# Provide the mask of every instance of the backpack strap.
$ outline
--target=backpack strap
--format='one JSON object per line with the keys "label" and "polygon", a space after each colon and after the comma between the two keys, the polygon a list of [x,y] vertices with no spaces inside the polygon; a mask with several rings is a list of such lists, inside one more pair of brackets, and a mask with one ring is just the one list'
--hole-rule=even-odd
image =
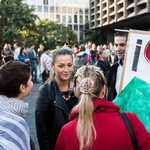
{"label": "backpack strap", "polygon": [[120,112],[119,113],[124,121],[125,124],[129,133],[132,143],[134,150],[139,150],[136,139],[132,126],[126,114],[122,111]]}

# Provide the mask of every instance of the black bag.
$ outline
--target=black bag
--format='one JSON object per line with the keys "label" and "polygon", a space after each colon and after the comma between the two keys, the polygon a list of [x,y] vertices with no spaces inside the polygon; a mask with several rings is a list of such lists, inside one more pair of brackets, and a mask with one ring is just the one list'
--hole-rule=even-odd
{"label": "black bag", "polygon": [[134,150],[139,150],[137,143],[137,142],[133,129],[131,124],[126,114],[122,111],[123,112],[119,112],[122,118],[123,119],[129,133],[132,143]]}

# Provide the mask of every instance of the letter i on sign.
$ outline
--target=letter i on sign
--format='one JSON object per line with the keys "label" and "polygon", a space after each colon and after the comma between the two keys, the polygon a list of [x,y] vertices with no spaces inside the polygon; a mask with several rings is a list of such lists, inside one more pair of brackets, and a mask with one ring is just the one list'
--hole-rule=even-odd
{"label": "letter i on sign", "polygon": [[135,49],[133,62],[132,69],[132,71],[138,72],[137,71],[138,64],[139,60],[140,53],[142,42],[142,40],[139,40],[138,38],[136,48]]}

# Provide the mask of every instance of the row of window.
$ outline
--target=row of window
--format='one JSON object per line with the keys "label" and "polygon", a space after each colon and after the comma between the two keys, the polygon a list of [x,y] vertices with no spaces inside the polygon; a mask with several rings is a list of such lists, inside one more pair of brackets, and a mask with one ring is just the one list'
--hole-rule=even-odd
{"label": "row of window", "polygon": [[[67,7],[69,8],[64,7],[63,6],[61,11],[61,7],[56,7],[56,12],[59,13],[67,13],[68,10],[68,13],[74,13],[79,14],[77,13],[81,14],[85,13],[86,14],[90,13],[88,11],[88,9],[79,8],[79,11],[78,8],[73,8],[72,10],[72,7]],[[55,7],[53,6],[47,7],[49,6],[43,6],[43,7],[40,5],[39,5],[36,7],[35,5],[31,5],[31,7],[35,9],[35,12],[37,9],[37,12],[44,12],[42,11],[47,12],[55,12]]]}
{"label": "row of window", "polygon": [[79,31],[77,30],[82,31],[83,31],[85,27],[84,25],[76,25],[68,24],[68,27],[69,25],[71,29],[75,31]]}
{"label": "row of window", "polygon": [[43,0],[43,5],[47,5],[51,4],[52,5],[53,4],[54,6],[54,3],[59,3],[60,2],[64,3],[71,2],[75,4],[83,4],[88,5],[89,1],[90,0],[50,0],[50,2],[49,4],[49,0]]}
{"label": "row of window", "polygon": [[[78,15],[70,16],[71,15],[65,16],[67,15],[62,15],[56,14],[56,20],[54,18],[55,15],[52,13],[50,13],[50,20],[52,21],[58,21],[60,23],[68,23],[66,22],[71,23],[78,23],[82,24],[85,22],[83,21],[88,22],[88,16],[85,16],[85,18],[83,18],[84,16],[83,15],[79,15],[78,17]],[[44,18],[49,18],[48,13],[44,13]],[[42,18],[41,14],[38,14],[39,17]],[[67,18],[68,16],[68,20],[67,22]],[[78,19],[79,16],[79,21]]]}

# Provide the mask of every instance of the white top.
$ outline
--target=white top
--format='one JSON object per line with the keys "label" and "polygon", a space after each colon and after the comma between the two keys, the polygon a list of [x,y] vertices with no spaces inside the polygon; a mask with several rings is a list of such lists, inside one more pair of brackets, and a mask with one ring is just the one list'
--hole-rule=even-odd
{"label": "white top", "polygon": [[20,48],[19,47],[15,49],[14,52],[14,60],[19,60],[18,57],[18,56],[20,53]]}
{"label": "white top", "polygon": [[87,47],[86,52],[89,56],[90,54],[90,49],[88,48]]}
{"label": "white top", "polygon": [[115,88],[117,93],[118,96],[120,83],[122,73],[123,65],[120,64],[120,61],[118,61],[119,65],[117,69],[116,80]]}
{"label": "white top", "polygon": [[42,74],[45,69],[43,65],[43,60],[45,62],[47,70],[50,71],[51,67],[50,66],[51,60],[51,56],[44,53],[41,55],[40,64],[41,62],[41,72]]}

